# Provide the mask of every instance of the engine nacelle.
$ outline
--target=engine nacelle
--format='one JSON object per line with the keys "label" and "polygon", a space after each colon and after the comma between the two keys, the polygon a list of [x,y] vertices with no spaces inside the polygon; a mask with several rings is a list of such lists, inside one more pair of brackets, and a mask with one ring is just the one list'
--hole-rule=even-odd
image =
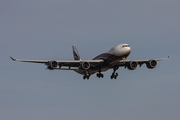
{"label": "engine nacelle", "polygon": [[57,61],[50,61],[48,64],[48,69],[53,70],[53,69],[57,68],[58,64]]}
{"label": "engine nacelle", "polygon": [[128,69],[131,70],[135,70],[137,68],[138,64],[136,61],[131,61],[130,63],[129,61]]}
{"label": "engine nacelle", "polygon": [[148,63],[146,63],[147,68],[152,69],[156,67],[157,65],[157,61],[155,60],[152,60],[148,61]]}
{"label": "engine nacelle", "polygon": [[82,62],[81,64],[81,68],[85,69],[86,70],[90,68],[90,63],[88,62]]}

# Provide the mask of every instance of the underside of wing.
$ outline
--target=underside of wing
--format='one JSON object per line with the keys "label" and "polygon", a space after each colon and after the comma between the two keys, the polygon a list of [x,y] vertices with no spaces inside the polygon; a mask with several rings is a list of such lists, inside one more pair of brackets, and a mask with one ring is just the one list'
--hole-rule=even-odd
{"label": "underside of wing", "polygon": [[102,60],[69,60],[71,61],[67,60],[63,61],[59,60],[61,61],[57,60],[59,61],[53,61],[57,63],[57,68],[56,66],[57,69],[66,70],[75,70],[79,68],[80,67],[84,68],[83,67],[85,68],[83,69],[87,69],[87,68],[96,66],[102,63],[104,61]]}
{"label": "underside of wing", "polygon": [[10,56],[10,58],[14,61],[26,62],[37,63],[48,63],[50,61],[48,60],[27,60],[15,59],[14,58]]}
{"label": "underside of wing", "polygon": [[[102,63],[104,61],[102,60],[30,60],[14,59],[14,58],[10,56],[10,58],[14,61],[26,62],[35,63],[43,63],[48,66],[46,67],[51,70],[55,69],[66,70],[74,70],[79,69],[77,68],[81,66],[84,67],[81,65],[87,65],[85,66],[89,65],[88,67],[92,66],[96,66]],[[66,68],[63,68],[64,67]]]}
{"label": "underside of wing", "polygon": [[137,68],[138,64],[140,67],[144,64],[146,64],[147,68],[152,69],[156,67],[157,65],[157,61],[160,61],[170,59],[170,56],[168,56],[168,58],[155,59],[151,59],[139,60],[122,60],[118,62],[115,66],[120,67],[124,67],[130,69],[128,70],[133,70]]}

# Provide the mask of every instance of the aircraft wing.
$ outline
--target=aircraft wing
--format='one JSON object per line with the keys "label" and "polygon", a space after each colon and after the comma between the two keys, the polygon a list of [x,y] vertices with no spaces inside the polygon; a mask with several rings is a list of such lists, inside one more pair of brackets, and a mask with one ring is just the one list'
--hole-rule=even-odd
{"label": "aircraft wing", "polygon": [[26,60],[18,59],[14,59],[14,58],[10,56],[10,58],[14,61],[26,62],[37,63],[47,63],[51,60]]}
{"label": "aircraft wing", "polygon": [[118,66],[121,67],[126,66],[124,67],[128,66],[131,61],[136,61],[140,66],[145,63],[147,63],[151,60],[160,61],[170,59],[170,56],[168,56],[168,58],[152,59],[148,59],[140,60],[123,60],[119,61],[119,63],[114,66]]}
{"label": "aircraft wing", "polygon": [[[87,62],[91,64],[89,65],[96,66],[102,63],[104,61],[102,60],[29,60],[15,59],[14,58],[10,56],[10,58],[14,61],[26,62],[35,63],[43,63],[47,65],[50,63],[48,62],[55,61],[59,64],[57,65],[60,67],[55,69],[70,70],[74,70],[78,68],[70,68],[73,67],[79,67],[82,62]],[[62,67],[64,67],[62,66],[69,67],[68,69],[64,68],[60,68]]]}

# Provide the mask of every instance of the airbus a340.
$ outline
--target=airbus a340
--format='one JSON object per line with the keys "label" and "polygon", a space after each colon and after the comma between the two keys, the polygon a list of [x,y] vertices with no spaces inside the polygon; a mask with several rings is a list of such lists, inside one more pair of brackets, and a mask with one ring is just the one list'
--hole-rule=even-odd
{"label": "airbus a340", "polygon": [[157,65],[157,61],[165,60],[170,58],[170,56],[167,57],[169,58],[156,59],[136,60],[126,60],[126,58],[130,55],[131,49],[129,45],[127,44],[120,44],[103,53],[97,56],[90,60],[81,60],[77,50],[75,46],[72,46],[74,58],[74,60],[27,60],[15,59],[11,57],[10,58],[14,61],[28,62],[35,63],[45,63],[43,64],[47,65],[47,69],[52,70],[73,70],[78,73],[83,75],[83,79],[89,79],[89,77],[93,74],[97,73],[97,77],[99,78],[103,78],[105,76],[101,73],[113,68],[113,72],[111,76],[109,77],[112,79],[116,79],[118,75],[118,73],[116,73],[116,69],[117,71],[119,67],[124,67],[129,69],[130,70],[135,70],[138,66],[139,64],[140,68],[143,64],[146,64],[147,68],[152,69],[156,67]]}

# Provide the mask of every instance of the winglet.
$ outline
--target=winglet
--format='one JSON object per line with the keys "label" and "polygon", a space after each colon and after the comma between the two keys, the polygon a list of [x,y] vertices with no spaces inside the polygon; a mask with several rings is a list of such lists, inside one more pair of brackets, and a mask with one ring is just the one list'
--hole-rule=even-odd
{"label": "winglet", "polygon": [[170,60],[170,55],[168,57]]}
{"label": "winglet", "polygon": [[16,61],[16,59],[14,59],[14,58],[10,56],[10,58],[14,61]]}

